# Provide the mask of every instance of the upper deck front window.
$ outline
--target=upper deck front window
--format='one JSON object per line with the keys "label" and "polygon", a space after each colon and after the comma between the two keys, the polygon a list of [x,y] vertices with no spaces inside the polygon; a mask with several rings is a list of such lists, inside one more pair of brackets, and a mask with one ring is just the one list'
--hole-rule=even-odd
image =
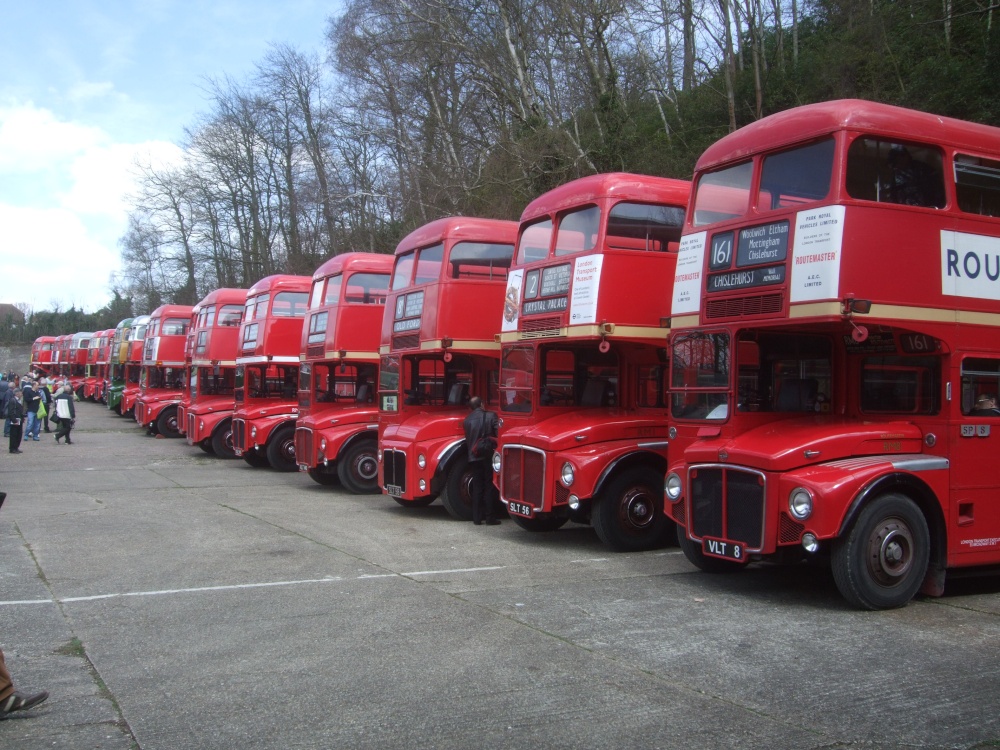
{"label": "upper deck front window", "polygon": [[443,244],[438,244],[433,246],[420,249],[417,255],[417,261],[414,282],[415,285],[420,284],[434,282],[440,279],[444,253],[444,248]]}
{"label": "upper deck front window", "polygon": [[801,205],[826,199],[830,191],[834,160],[835,142],[831,137],[818,142],[768,155],[763,161],[757,205],[759,211],[797,207]]}
{"label": "upper deck front window", "polygon": [[594,205],[568,213],[561,217],[556,238],[555,253],[556,257],[593,250],[596,246],[600,226],[601,214],[600,209]]}
{"label": "upper deck front window", "polygon": [[243,309],[241,305],[232,304],[225,305],[219,310],[217,321],[217,325],[223,327],[234,327],[240,325]]}
{"label": "upper deck front window", "polygon": [[388,274],[365,272],[359,272],[353,274],[349,277],[345,294],[345,302],[352,304],[384,304],[388,293],[390,279]]}
{"label": "upper deck front window", "polygon": [[547,258],[553,232],[553,222],[549,219],[544,219],[525,227],[522,231],[519,238],[516,255],[516,263],[522,265]]}
{"label": "upper deck front window", "polygon": [[161,334],[165,336],[170,335],[186,335],[190,321],[186,319],[168,319],[163,322]]}
{"label": "upper deck front window", "polygon": [[714,172],[703,174],[698,181],[694,202],[693,225],[700,226],[746,215],[749,207],[750,191],[753,169],[753,163],[748,161]]}
{"label": "upper deck front window", "polygon": [[450,278],[470,278],[486,280],[506,279],[508,270],[512,262],[513,248],[511,244],[479,242],[462,242],[453,246],[449,256]]}
{"label": "upper deck front window", "polygon": [[331,277],[326,280],[326,290],[321,303],[325,306],[335,305],[339,303],[343,277],[341,273]]}
{"label": "upper deck front window", "polygon": [[399,255],[396,259],[392,275],[392,290],[404,289],[409,286],[413,271],[416,256],[415,251],[410,251]]}
{"label": "upper deck front window", "polygon": [[670,244],[679,242],[682,230],[686,206],[673,206],[658,204],[646,204],[622,202],[615,205],[611,210],[608,217],[606,243],[609,248],[622,249],[638,249],[646,251],[665,251],[670,248]]}
{"label": "upper deck front window", "polygon": [[308,296],[308,292],[280,292],[275,297],[271,312],[272,316],[277,317],[304,317],[307,309]]}
{"label": "upper deck front window", "polygon": [[312,288],[309,301],[309,309],[312,310],[317,308],[321,304],[323,300],[324,285],[327,279],[323,278],[313,282]]}

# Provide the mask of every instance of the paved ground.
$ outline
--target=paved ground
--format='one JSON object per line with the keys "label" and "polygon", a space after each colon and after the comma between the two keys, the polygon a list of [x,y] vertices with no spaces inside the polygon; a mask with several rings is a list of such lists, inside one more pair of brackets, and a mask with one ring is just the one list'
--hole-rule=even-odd
{"label": "paved ground", "polygon": [[824,569],[757,566],[730,578],[697,573],[676,549],[618,555],[607,552],[589,529],[573,526],[545,536],[526,533],[507,520],[497,528],[453,522],[438,504],[415,512],[385,497],[356,497],[316,485],[305,475],[281,474],[215,459],[179,441],[155,439],[97,405],[81,404],[74,446],[30,442],[19,457],[0,451],[0,488],[10,494],[0,514],[0,643],[19,686],[50,689],[51,700],[30,714],[0,722],[0,749],[131,748],[146,750],[294,748],[525,748],[1000,748],[1000,577],[957,582],[942,599],[920,599],[900,611],[866,614],[847,608]]}

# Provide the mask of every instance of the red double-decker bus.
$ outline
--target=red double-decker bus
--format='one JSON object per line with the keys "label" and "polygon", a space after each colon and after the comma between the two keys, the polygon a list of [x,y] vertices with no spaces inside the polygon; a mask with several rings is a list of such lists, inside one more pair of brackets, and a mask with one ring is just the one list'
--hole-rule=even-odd
{"label": "red double-decker bus", "polygon": [[87,353],[87,361],[85,378],[83,384],[83,398],[96,402],[101,400],[103,394],[104,380],[106,376],[110,351],[110,341],[114,333],[114,329],[95,332],[90,340]]}
{"label": "red double-decker bus", "polygon": [[677,437],[665,486],[667,512],[679,524],[682,549],[693,563],[704,570],[731,570],[756,559],[828,561],[838,589],[855,606],[872,609],[903,606],[920,590],[941,593],[947,570],[1000,563],[1000,508],[995,458],[1000,442],[1000,411],[994,409],[1000,375],[1000,129],[863,101],[837,101],[793,109],[764,119],[718,141],[698,161],[672,301],[671,426]]}
{"label": "red double-decker bus", "polygon": [[69,374],[69,349],[72,337],[72,334],[63,334],[56,337],[53,346],[53,375],[65,381]]}
{"label": "red double-decker bus", "polygon": [[83,401],[84,395],[84,387],[87,374],[87,366],[90,343],[95,334],[91,332],[79,332],[69,336],[66,364],[66,376],[78,399]]}
{"label": "red double-decker bus", "polygon": [[189,305],[162,305],[151,313],[143,345],[140,391],[135,403],[135,420],[152,434],[170,438],[180,438],[178,426],[178,405],[184,392],[186,367],[185,346],[193,308]]}
{"label": "red double-decker bus", "polygon": [[[122,416],[134,417],[135,401],[139,394],[142,365],[144,342],[150,318],[147,314],[133,319],[128,334],[125,356],[125,381],[116,411]],[[109,397],[109,406],[112,401]]]}
{"label": "red double-decker bus", "polygon": [[503,313],[500,415],[503,421],[494,462],[501,497],[514,521],[527,530],[554,530],[570,520],[591,524],[603,542],[617,551],[658,547],[674,536],[673,526],[663,513],[662,488],[667,465],[667,320],[677,252],[691,185],[685,181],[618,173],[581,178],[544,194],[525,208]]}
{"label": "red double-decker bus", "polygon": [[392,254],[346,253],[331,258],[314,272],[307,321],[302,330],[299,382],[299,407],[295,436],[295,456],[300,468],[320,484],[329,485],[339,481],[345,489],[358,494],[378,491],[377,453],[378,411],[376,400],[381,326],[393,263]]}
{"label": "red double-decker bus", "polygon": [[238,356],[234,394],[235,410],[232,422],[232,439],[235,453],[253,467],[269,466],[280,471],[297,471],[294,448],[295,422],[298,412],[297,387],[302,327],[307,309],[311,276],[273,275],[258,281],[248,290],[240,330],[240,348]]}
{"label": "red double-decker bus", "polygon": [[472,516],[468,462],[462,423],[468,412],[468,398],[478,394],[488,409],[496,410],[498,397],[499,344],[496,340],[517,229],[516,222],[454,217],[430,222],[411,233],[398,244],[381,332],[379,394],[379,480],[384,492],[404,506],[427,506],[439,496],[452,517],[469,521]]}
{"label": "red double-decker bus", "polygon": [[46,376],[50,374],[54,373],[56,336],[40,336],[34,341],[31,348],[30,359],[30,366],[32,371],[37,371]]}
{"label": "red double-decker bus", "polygon": [[236,357],[238,353],[240,324],[247,295],[246,289],[222,288],[211,292],[199,302],[197,318],[189,334],[189,352],[190,364],[187,390],[181,411],[186,441],[222,458],[236,458],[232,437],[232,420],[235,402]]}

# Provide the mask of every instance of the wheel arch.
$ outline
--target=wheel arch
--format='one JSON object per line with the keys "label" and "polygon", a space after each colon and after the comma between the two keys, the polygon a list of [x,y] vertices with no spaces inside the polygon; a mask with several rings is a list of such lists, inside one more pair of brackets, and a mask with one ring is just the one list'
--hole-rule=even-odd
{"label": "wheel arch", "polygon": [[894,472],[879,477],[863,487],[856,495],[843,518],[838,533],[838,537],[843,536],[853,524],[863,509],[876,498],[888,493],[895,493],[905,496],[915,503],[927,522],[931,545],[929,567],[943,570],[946,565],[947,555],[946,522],[937,496],[928,484],[913,474],[902,472]]}
{"label": "wheel arch", "polygon": [[603,469],[594,487],[593,496],[598,497],[610,482],[622,472],[635,468],[650,468],[665,475],[668,463],[665,457],[657,453],[648,450],[640,449],[623,454],[617,457]]}
{"label": "wheel arch", "polygon": [[371,441],[375,441],[377,446],[378,436],[378,432],[377,427],[373,428],[367,427],[349,436],[341,445],[335,460],[339,460],[342,455],[356,444],[360,442]]}

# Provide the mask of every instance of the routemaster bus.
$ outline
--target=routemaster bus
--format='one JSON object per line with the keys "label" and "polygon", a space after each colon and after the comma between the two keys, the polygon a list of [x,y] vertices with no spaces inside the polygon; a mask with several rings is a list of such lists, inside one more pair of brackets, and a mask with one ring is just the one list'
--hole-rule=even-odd
{"label": "routemaster bus", "polygon": [[236,458],[232,438],[236,361],[239,345],[239,328],[247,293],[246,289],[222,288],[213,291],[199,302],[197,319],[189,333],[190,361],[187,389],[182,411],[185,439],[189,445],[197,445],[205,451],[223,458]]}
{"label": "routemaster bus", "polygon": [[836,101],[792,109],[763,119],[719,140],[699,159],[673,290],[671,350],[671,466],[665,481],[665,510],[678,523],[680,544],[689,560],[704,571],[734,570],[750,561],[812,558],[829,563],[838,590],[856,607],[875,609],[903,606],[918,592],[941,594],[947,570],[1000,563],[1000,477],[995,464],[1000,448],[1000,414],[993,406],[1000,380],[1000,129],[864,101]]}
{"label": "routemaster bus", "polygon": [[463,521],[472,519],[470,488],[471,479],[462,423],[468,412],[468,398],[479,395],[487,408],[496,411],[498,403],[499,323],[517,229],[517,222],[454,217],[433,221],[409,233],[398,245],[381,331],[379,394],[379,480],[384,492],[404,506],[426,506],[439,497],[450,515]]}
{"label": "routemaster bus", "polygon": [[302,327],[299,380],[299,411],[296,423],[295,454],[299,467],[320,484],[329,485],[338,482],[346,489],[357,494],[378,492],[377,452],[378,412],[376,401],[381,326],[393,262],[392,254],[344,253],[331,258],[314,272],[307,322]]}
{"label": "routemaster bus", "polygon": [[667,357],[669,302],[690,184],[679,180],[615,173],[580,178],[542,195],[525,208],[501,323],[500,415],[503,423],[494,462],[501,498],[515,522],[527,530],[554,530],[570,520],[591,524],[603,542],[615,550],[639,550],[663,545],[676,534],[663,511],[663,480],[667,465]]}
{"label": "routemaster bus", "polygon": [[273,275],[260,280],[248,290],[240,330],[240,343],[234,389],[235,410],[232,422],[234,452],[253,467],[269,466],[280,471],[297,471],[294,450],[295,421],[298,413],[297,387],[302,324],[307,310],[311,276]]}
{"label": "routemaster bus", "polygon": [[55,346],[57,339],[53,336],[40,336],[33,342],[30,355],[30,363],[31,371],[37,371],[46,376],[54,372],[54,362]]}
{"label": "routemaster bus", "polygon": [[110,349],[110,342],[114,329],[95,332],[92,337],[88,346],[86,373],[83,385],[83,398],[96,402],[101,400],[103,395],[103,386],[107,368]]}
{"label": "routemaster bus", "polygon": [[113,339],[108,380],[105,389],[105,402],[109,409],[121,413],[121,400],[126,381],[126,367],[129,345],[129,338],[134,318],[126,318],[119,322],[116,327]]}
{"label": "routemaster bus", "polygon": [[185,345],[193,307],[188,305],[162,305],[151,313],[143,345],[140,391],[135,403],[135,420],[152,434],[170,438],[179,438],[177,408],[185,387],[184,379],[186,368]]}
{"label": "routemaster bus", "polygon": [[78,400],[82,400],[84,396],[84,386],[87,374],[87,366],[90,343],[95,334],[91,332],[77,332],[69,337],[67,356],[67,368],[66,377],[75,393]]}

